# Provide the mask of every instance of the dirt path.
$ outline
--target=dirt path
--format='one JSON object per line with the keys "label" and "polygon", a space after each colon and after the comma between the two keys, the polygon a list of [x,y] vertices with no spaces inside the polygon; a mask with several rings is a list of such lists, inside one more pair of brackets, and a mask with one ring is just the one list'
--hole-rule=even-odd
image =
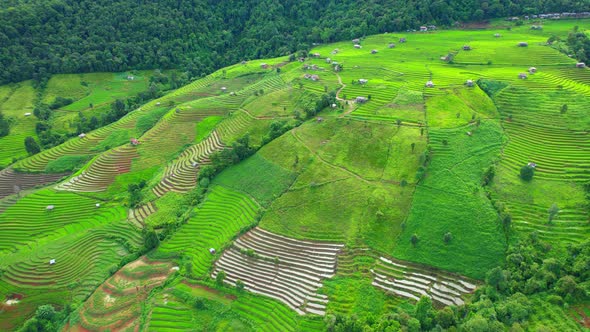
{"label": "dirt path", "polygon": [[336,95],[336,100],[343,102],[346,106],[346,108],[342,115],[339,117],[343,117],[353,112],[354,110],[354,105],[352,100],[347,100],[340,97],[340,93],[346,86],[347,85],[343,83],[341,78],[339,74],[337,72],[336,74],[338,81],[338,83],[342,86],[337,90]]}

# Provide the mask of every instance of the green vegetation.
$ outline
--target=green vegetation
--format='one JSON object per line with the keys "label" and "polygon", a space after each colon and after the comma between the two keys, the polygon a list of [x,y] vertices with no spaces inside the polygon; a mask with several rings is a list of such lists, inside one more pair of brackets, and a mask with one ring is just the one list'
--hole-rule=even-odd
{"label": "green vegetation", "polygon": [[[88,59],[85,70],[94,71],[116,59],[109,69],[169,63],[164,69],[181,62],[190,65],[189,74],[161,70],[89,74],[37,75],[34,80],[0,86],[0,111],[10,132],[0,140],[0,181],[0,247],[0,330],[114,330],[167,331],[191,329],[257,331],[502,331],[585,330],[580,321],[588,318],[590,158],[588,151],[590,72],[560,50],[585,48],[584,29],[571,30],[580,20],[542,20],[543,29],[531,29],[526,22],[489,21],[485,29],[448,30],[363,35],[367,32],[411,24],[429,24],[422,18],[379,21],[395,12],[374,15],[367,27],[362,22],[376,4],[328,4],[310,14],[322,19],[300,39],[299,22],[280,40],[261,36],[283,32],[283,10],[294,16],[303,5],[308,13],[310,4],[266,4],[265,11],[256,3],[235,18],[235,25],[259,11],[245,33],[228,29],[196,64],[185,55],[202,49],[225,23],[215,24],[205,39],[198,29],[173,45],[163,33],[157,60],[134,56],[136,47],[129,48],[125,58],[116,58],[119,49],[104,48],[111,56]],[[239,57],[300,50],[282,58],[242,61],[182,86],[188,78],[237,59],[231,41],[255,31],[261,33],[237,43],[244,51]],[[139,13],[169,5],[166,1],[140,8],[127,4],[116,5],[119,10],[135,8]],[[274,14],[276,29],[262,33],[254,28]],[[82,59],[96,39],[88,38],[79,45]],[[201,10],[211,20],[228,5]],[[342,14],[354,9],[359,22],[345,29],[343,23],[357,21]],[[449,11],[447,19],[434,15],[429,22],[440,22],[460,14]],[[181,27],[193,9],[170,24]],[[77,71],[78,59],[65,56],[71,69]],[[307,36],[323,42],[308,50]],[[323,18],[340,13],[340,20],[325,23]],[[578,42],[563,42],[570,31]],[[136,46],[148,51],[153,47],[140,41]],[[526,80],[517,78],[520,71],[529,73]],[[349,40],[327,44],[339,36]],[[500,13],[503,5],[488,4]],[[63,6],[81,11],[76,3]],[[487,6],[481,17],[492,16]],[[132,36],[122,39],[122,48]]]}
{"label": "green vegetation", "polygon": [[89,158],[85,155],[80,156],[74,155],[69,155],[67,156],[63,156],[47,164],[46,169],[45,167],[45,172],[50,173],[58,173],[70,171],[75,171],[81,167]]}

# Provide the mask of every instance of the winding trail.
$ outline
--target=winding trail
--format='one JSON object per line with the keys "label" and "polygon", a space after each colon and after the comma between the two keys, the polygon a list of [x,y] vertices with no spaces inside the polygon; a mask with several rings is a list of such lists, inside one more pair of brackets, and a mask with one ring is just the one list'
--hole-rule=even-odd
{"label": "winding trail", "polygon": [[339,117],[343,117],[353,112],[354,111],[354,107],[352,103],[352,100],[347,100],[340,97],[340,93],[346,86],[347,85],[343,83],[341,78],[339,74],[337,72],[336,74],[338,81],[338,83],[342,86],[337,90],[336,95],[336,100],[343,102],[347,105],[348,110],[344,110],[346,111]]}

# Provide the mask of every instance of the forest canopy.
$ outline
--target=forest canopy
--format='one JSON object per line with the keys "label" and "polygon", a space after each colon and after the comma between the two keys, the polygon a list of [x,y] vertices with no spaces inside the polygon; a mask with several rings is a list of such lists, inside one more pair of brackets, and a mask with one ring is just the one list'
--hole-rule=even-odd
{"label": "forest canopy", "polygon": [[284,55],[297,50],[306,50],[312,42],[330,42],[389,31],[399,31],[425,24],[451,25],[457,21],[467,21],[531,13],[574,11],[588,10],[587,1],[493,0],[489,1],[467,0],[463,1],[425,0],[320,1],[316,0],[285,1],[267,0],[260,1],[244,0],[215,2],[203,0],[151,0],[129,1],[99,0],[7,0],[0,4],[0,65],[0,84],[33,78],[40,79],[51,74],[106,71],[111,72],[133,69],[178,68],[188,71],[191,77],[198,77],[221,67],[246,59]]}

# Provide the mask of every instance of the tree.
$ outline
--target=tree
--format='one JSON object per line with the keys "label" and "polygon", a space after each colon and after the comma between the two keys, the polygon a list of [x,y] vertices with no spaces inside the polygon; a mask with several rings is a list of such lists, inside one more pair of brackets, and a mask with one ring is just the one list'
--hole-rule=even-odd
{"label": "tree", "polygon": [[548,211],[549,215],[548,223],[551,223],[556,216],[557,216],[560,210],[556,203],[553,203],[549,209]]}
{"label": "tree", "polygon": [[3,137],[8,135],[10,131],[10,123],[8,119],[4,117],[3,113],[0,112],[0,137]]}
{"label": "tree", "polygon": [[215,279],[218,286],[223,286],[225,278],[226,278],[226,273],[222,270],[220,270],[217,274]]}
{"label": "tree", "polygon": [[452,239],[452,235],[451,232],[448,232],[444,234],[443,238],[444,242],[448,244],[449,243],[450,243]]}
{"label": "tree", "polygon": [[25,138],[25,143],[24,141],[26,151],[29,155],[33,155],[39,153],[41,150],[38,143],[37,143],[33,137],[28,136],[28,137]]}
{"label": "tree", "polygon": [[426,296],[422,296],[416,305],[414,314],[415,318],[419,320],[421,329],[425,331],[429,331],[433,327],[434,317],[435,312],[430,297]]}
{"label": "tree", "polygon": [[415,146],[416,145],[413,141],[411,144],[411,151],[414,152]]}
{"label": "tree", "polygon": [[419,238],[417,234],[413,234],[411,237],[410,241],[414,247],[416,246],[419,241]]}
{"label": "tree", "polygon": [[507,280],[506,276],[504,272],[500,267],[497,267],[487,272],[486,277],[486,283],[491,286],[498,290],[502,290],[506,288],[507,284]]}
{"label": "tree", "polygon": [[436,321],[442,328],[447,329],[456,324],[456,320],[457,320],[455,313],[450,307],[447,306],[440,310],[436,313]]}
{"label": "tree", "polygon": [[522,180],[527,181],[531,181],[534,175],[535,168],[529,165],[524,165],[520,170],[520,176]]}
{"label": "tree", "polygon": [[566,113],[568,109],[568,105],[567,104],[563,104],[560,110],[560,111],[561,114],[565,114]]}
{"label": "tree", "polygon": [[56,314],[56,310],[55,309],[52,305],[48,304],[47,305],[43,305],[38,307],[36,312],[35,314],[36,318],[40,319],[41,320],[53,320]]}
{"label": "tree", "polygon": [[160,243],[159,237],[158,236],[156,232],[152,229],[148,229],[145,233],[144,238],[144,245],[147,250],[150,250],[156,248]]}
{"label": "tree", "polygon": [[245,285],[242,281],[238,279],[239,280],[236,280],[235,286],[238,292],[242,292],[244,290],[245,286]]}

